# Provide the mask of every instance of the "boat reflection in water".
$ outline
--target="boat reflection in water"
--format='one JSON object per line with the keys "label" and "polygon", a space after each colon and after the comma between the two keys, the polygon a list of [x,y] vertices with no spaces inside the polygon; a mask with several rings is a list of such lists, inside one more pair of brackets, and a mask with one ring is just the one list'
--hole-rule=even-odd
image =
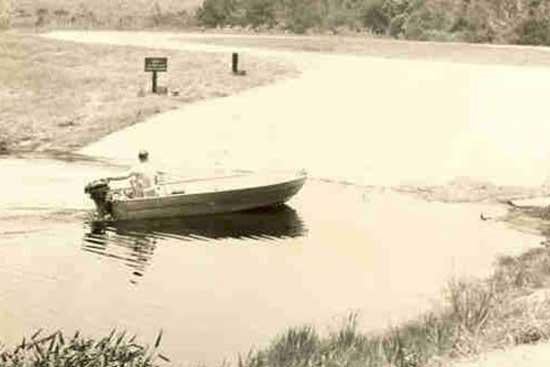
{"label": "boat reflection in water", "polygon": [[145,269],[152,258],[157,246],[167,241],[172,242],[209,242],[233,239],[238,241],[223,241],[229,244],[263,244],[275,243],[286,238],[294,238],[303,236],[307,231],[303,222],[295,210],[286,205],[276,207],[259,209],[241,212],[216,215],[124,222],[106,225],[98,224],[90,224],[84,238],[82,250],[92,253],[122,261],[133,270],[133,275],[138,277],[143,276]]}

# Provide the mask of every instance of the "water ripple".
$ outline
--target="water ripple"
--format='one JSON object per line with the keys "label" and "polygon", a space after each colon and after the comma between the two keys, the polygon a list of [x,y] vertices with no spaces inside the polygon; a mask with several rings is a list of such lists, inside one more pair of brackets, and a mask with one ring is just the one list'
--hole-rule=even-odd
{"label": "water ripple", "polygon": [[174,243],[221,244],[222,240],[231,239],[237,240],[239,244],[276,244],[286,239],[303,236],[307,231],[304,223],[295,210],[288,206],[284,205],[279,207],[255,210],[229,214],[180,218],[137,221],[107,225],[93,224],[86,224],[86,229],[82,244],[83,251],[121,262],[132,269],[133,275],[143,277],[146,266],[151,262],[158,245],[167,242]]}

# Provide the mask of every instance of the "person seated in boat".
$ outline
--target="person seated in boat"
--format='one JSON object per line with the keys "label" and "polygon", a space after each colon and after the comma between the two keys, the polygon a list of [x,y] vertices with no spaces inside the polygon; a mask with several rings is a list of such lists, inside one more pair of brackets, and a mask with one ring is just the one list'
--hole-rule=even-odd
{"label": "person seated in boat", "polygon": [[160,176],[162,172],[155,170],[149,161],[149,153],[145,150],[141,150],[138,155],[139,163],[133,167],[123,175],[120,176],[108,177],[107,181],[129,180],[132,190],[132,197],[150,197],[159,195],[159,190],[158,185],[160,182]]}

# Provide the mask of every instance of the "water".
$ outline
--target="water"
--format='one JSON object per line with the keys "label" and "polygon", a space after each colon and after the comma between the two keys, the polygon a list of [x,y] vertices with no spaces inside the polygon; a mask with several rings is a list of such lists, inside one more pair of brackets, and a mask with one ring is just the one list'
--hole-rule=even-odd
{"label": "water", "polygon": [[278,208],[254,210],[241,213],[218,215],[156,220],[118,224],[107,226],[97,224],[90,227],[89,231],[85,234],[82,246],[83,250],[94,254],[117,259],[126,264],[132,271],[132,275],[137,276],[131,282],[137,282],[139,278],[144,276],[145,270],[151,261],[158,244],[169,242],[216,242],[220,244],[228,241],[246,243],[259,243],[276,245],[281,241],[304,236],[307,230],[295,210],[287,206]]}
{"label": "water", "polygon": [[448,280],[455,275],[487,275],[496,255],[515,253],[538,244],[538,238],[514,232],[501,224],[479,221],[479,213],[487,208],[482,205],[455,205],[424,202],[386,190],[311,179],[297,197],[281,208],[217,216],[137,222],[123,225],[92,226],[86,222],[92,203],[83,196],[82,188],[87,179],[117,172],[123,168],[93,161],[66,161],[55,159],[5,159],[0,162],[7,177],[16,177],[6,188],[12,193],[3,200],[0,236],[0,317],[3,341],[14,342],[38,328],[80,330],[90,335],[104,335],[114,327],[138,334],[143,340],[152,342],[159,329],[165,330],[164,352],[179,361],[216,363],[264,344],[288,326],[312,323],[325,330],[351,311],[360,311],[363,328],[372,330],[411,317],[430,306]]}
{"label": "water", "polygon": [[[2,196],[0,208],[0,338],[9,344],[39,328],[74,330],[101,337],[116,326],[151,342],[162,327],[164,352],[175,361],[216,363],[264,344],[286,327],[310,322],[324,330],[352,310],[361,312],[361,327],[370,331],[413,316],[431,306],[452,276],[486,276],[498,254],[515,254],[539,244],[539,237],[515,232],[501,223],[479,220],[487,205],[432,203],[397,194],[386,187],[410,181],[442,182],[456,176],[480,177],[498,183],[538,185],[546,178],[548,164],[546,110],[540,101],[548,87],[550,74],[544,70],[344,57],[285,56],[309,68],[300,78],[246,92],[233,97],[198,103],[164,114],[86,147],[81,153],[111,158],[107,161],[65,157],[0,159],[2,170]],[[313,177],[288,205],[279,209],[210,217],[143,222],[122,226],[93,227],[86,223],[92,204],[81,191],[88,180],[122,171],[142,146],[150,149],[153,160],[188,174],[217,169],[307,168]],[[56,36],[83,41],[141,45],[152,40],[157,47],[185,48],[183,43],[159,33],[148,37],[107,33],[69,33]],[[533,98],[517,98],[518,91]]]}
{"label": "water", "polygon": [[[477,65],[428,60],[414,60],[277,51],[201,44],[195,41],[187,43],[185,34],[116,32],[58,32],[46,35],[58,40],[225,53],[230,61],[230,52],[239,51],[244,64],[249,56],[267,57],[271,61],[291,62],[302,71],[299,77],[230,96],[187,105],[115,134],[85,148],[83,152],[95,156],[106,156],[120,160],[133,160],[136,151],[144,147],[153,152],[156,158],[186,167],[203,167],[215,163],[236,168],[305,168],[315,176],[370,185],[396,185],[404,182],[421,183],[443,183],[460,175],[504,185],[538,186],[550,176],[550,148],[545,139],[550,133],[545,98],[550,92],[550,69],[543,67],[492,65]],[[175,76],[168,73],[163,77],[167,86]]]}

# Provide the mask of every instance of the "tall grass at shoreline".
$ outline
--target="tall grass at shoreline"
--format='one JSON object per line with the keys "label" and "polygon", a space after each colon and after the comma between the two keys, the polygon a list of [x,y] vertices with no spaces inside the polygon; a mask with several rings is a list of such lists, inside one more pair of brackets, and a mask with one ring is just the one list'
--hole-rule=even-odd
{"label": "tall grass at shoreline", "polygon": [[60,330],[48,336],[40,337],[41,329],[27,340],[25,339],[17,346],[11,349],[0,348],[0,367],[49,366],[108,367],[115,366],[150,367],[161,365],[159,362],[169,362],[170,360],[158,351],[162,336],[162,330],[158,335],[153,346],[144,346],[136,343],[136,336],[130,337],[124,332],[117,333],[115,329],[106,337],[95,339],[84,337],[78,331],[72,336],[66,336]]}
{"label": "tall grass at shoreline", "polygon": [[[501,257],[492,276],[483,280],[452,280],[445,289],[443,302],[430,312],[403,324],[376,333],[365,333],[359,329],[359,316],[355,313],[350,314],[340,327],[323,336],[312,326],[304,325],[291,328],[274,338],[269,345],[240,357],[236,363],[237,367],[286,367],[327,366],[404,367],[437,366],[448,365],[449,361],[477,355],[484,352],[550,340],[550,292],[547,288],[550,283],[550,249],[540,247],[517,257]],[[123,333],[117,334],[113,331],[109,336],[98,339],[86,338],[78,334],[72,337],[65,337],[60,331],[41,339],[37,334],[12,349],[0,348],[0,366],[12,367],[33,366],[142,366],[147,367],[162,364],[176,364],[158,352],[161,333],[152,347],[146,347],[136,344],[135,337],[129,338]]]}
{"label": "tall grass at shoreline", "polygon": [[374,367],[391,366],[404,367],[437,366],[451,359],[468,357],[487,351],[548,340],[550,336],[550,299],[543,290],[550,280],[550,251],[541,247],[518,257],[504,257],[500,259],[493,275],[485,280],[452,280],[444,292],[445,296],[440,308],[425,314],[413,320],[379,333],[366,333],[359,331],[357,314],[352,314],[340,329],[323,337],[311,325],[292,328],[275,338],[267,348],[252,352],[247,356],[240,359],[239,367],[253,367],[270,366],[274,367],[305,366],[363,366]]}

